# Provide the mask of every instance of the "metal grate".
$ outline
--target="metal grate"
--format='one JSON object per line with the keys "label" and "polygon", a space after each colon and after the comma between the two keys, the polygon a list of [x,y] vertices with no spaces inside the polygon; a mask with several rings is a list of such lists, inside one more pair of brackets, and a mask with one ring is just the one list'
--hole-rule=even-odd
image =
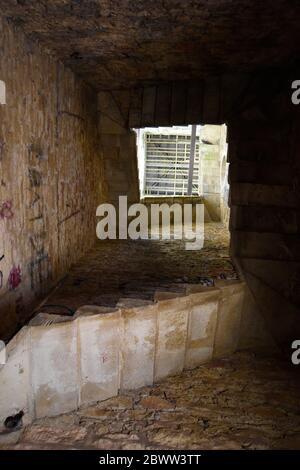
{"label": "metal grate", "polygon": [[[175,195],[182,196],[187,194],[190,147],[191,136],[187,135],[167,134],[157,134],[145,133],[145,155],[146,159],[145,164],[145,195]],[[199,137],[196,137],[195,160],[194,165],[193,184],[192,195],[200,195],[199,182],[199,164],[200,160],[199,155]]]}

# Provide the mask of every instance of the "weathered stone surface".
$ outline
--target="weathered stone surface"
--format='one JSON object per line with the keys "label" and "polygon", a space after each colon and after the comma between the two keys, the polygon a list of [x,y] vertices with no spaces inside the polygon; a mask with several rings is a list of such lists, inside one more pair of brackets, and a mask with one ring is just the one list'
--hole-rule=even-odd
{"label": "weathered stone surface", "polygon": [[28,324],[30,326],[49,326],[53,324],[54,323],[59,323],[71,321],[73,320],[73,317],[71,317],[63,315],[59,315],[44,313],[40,313],[38,314],[32,318]]}
{"label": "weathered stone surface", "polygon": [[[80,406],[106,400],[117,395],[119,390],[132,390],[147,385],[152,385],[155,380],[179,373],[185,368],[193,368],[211,359],[213,354],[219,298],[225,302],[243,294],[244,284],[238,281],[216,281],[220,288],[193,289],[189,295],[173,298],[155,303],[145,300],[130,298],[122,300],[119,304],[131,306],[120,310],[106,307],[86,306],[79,309],[77,318],[70,321],[34,326],[23,330],[31,340],[28,346],[26,342],[22,345],[22,334],[17,335],[16,340],[9,345],[9,350],[25,347],[24,361],[30,355],[32,367],[27,369],[24,385],[18,392],[17,396],[21,403],[18,409],[12,410],[11,415],[21,409],[26,412],[26,418],[52,416],[73,410]],[[222,303],[222,319],[218,340],[218,347],[232,339],[233,333],[238,334],[235,321],[236,309],[224,309]],[[10,371],[10,375],[0,374],[3,381],[3,396],[16,381],[17,371],[4,365],[3,371]],[[2,415],[8,414],[8,408],[3,400]],[[109,407],[109,403],[104,402],[103,406],[99,405],[98,410]],[[230,341],[236,349],[238,338],[234,337],[234,342]]]}
{"label": "weathered stone surface", "polygon": [[166,409],[172,409],[172,407],[171,403],[164,399],[160,398],[156,396],[148,396],[150,397],[143,398],[139,403],[140,406],[147,409],[161,410]]}
{"label": "weathered stone surface", "polygon": [[189,315],[188,326],[188,333],[186,347],[185,364],[185,368],[192,368],[208,361],[212,358],[213,354],[214,343],[217,320],[220,292],[218,289],[214,289],[207,292],[192,295],[191,300],[195,305],[192,304]]}
{"label": "weathered stone surface", "polygon": [[12,445],[17,444],[24,430],[23,429],[19,429],[21,430],[18,430],[10,432],[6,432],[2,431],[0,434],[0,451],[4,446],[4,448],[9,446]]}
{"label": "weathered stone surface", "polygon": [[117,304],[118,309],[119,308],[123,308],[125,312],[125,310],[132,309],[140,307],[142,308],[146,306],[154,304],[151,301],[137,298],[133,298],[127,297],[129,298],[120,298]]}
{"label": "weathered stone surface", "polygon": [[39,425],[34,425],[26,430],[23,435],[24,441],[30,441],[38,443],[41,442],[46,442],[50,444],[66,444],[70,442],[73,444],[79,443],[79,442],[84,440],[87,436],[87,429],[83,427],[75,426],[70,427],[62,426],[58,426],[54,427]]}
{"label": "weathered stone surface", "polygon": [[[235,117],[229,125],[229,169],[231,213],[231,253],[253,295],[260,314],[263,320],[253,321],[248,299],[243,314],[241,331],[248,344],[257,345],[257,336],[263,323],[279,348],[289,355],[291,342],[300,335],[299,320],[300,297],[299,292],[299,237],[298,217],[299,209],[299,157],[299,117],[293,117],[294,106],[290,104],[290,98],[284,91],[284,83],[275,94],[271,93],[268,99],[264,98],[268,103],[268,119],[260,119],[263,104],[257,100],[248,106],[248,110]],[[264,334],[266,345],[271,343]],[[288,81],[288,73],[283,79]]]}
{"label": "weathered stone surface", "polygon": [[77,320],[79,331],[80,370],[81,375],[80,386],[80,405],[86,404],[107,399],[118,394],[120,375],[120,367],[119,360],[121,335],[120,320],[120,311],[116,312],[96,315],[92,317],[81,317]]}
{"label": "weathered stone surface", "polygon": [[111,307],[107,307],[92,305],[84,305],[77,310],[72,318],[74,319],[79,318],[92,316],[93,315],[106,314],[110,313],[115,312],[119,309]]}
{"label": "weathered stone surface", "polygon": [[42,326],[32,327],[31,332],[31,371],[32,389],[34,404],[34,409],[36,417],[41,417],[55,415],[76,409],[78,405],[78,374],[77,367],[78,363],[77,350],[77,326],[76,322],[68,322],[66,323],[58,323],[49,328]]}
{"label": "weathered stone surface", "polygon": [[161,290],[157,290],[154,295],[154,300],[157,301],[163,301],[176,298],[179,297],[184,296],[184,293],[168,291],[168,290],[165,291]]}
{"label": "weathered stone surface", "polygon": [[[220,223],[205,223],[205,237],[203,249],[195,251],[186,251],[183,240],[130,240],[101,240],[69,271],[68,276],[54,292],[47,298],[47,303],[67,305],[76,311],[75,316],[92,313],[94,306],[111,307],[119,306],[130,307],[146,305],[153,302],[157,291],[169,292],[172,297],[175,291],[177,297],[183,294],[187,283],[187,294],[196,290],[211,289],[199,286],[199,279],[203,277],[216,278],[222,274],[229,277],[236,276],[235,271],[229,256],[229,233],[227,227]],[[90,306],[88,310],[80,308],[85,305]]]}
{"label": "weathered stone surface", "polygon": [[[270,0],[248,3],[242,0],[235,3],[221,3],[211,0],[171,2],[166,9],[161,7],[161,3],[138,0],[134,6],[124,0],[115,5],[106,0],[100,3],[96,1],[68,3],[62,0],[49,4],[46,11],[42,1],[26,3],[3,0],[0,3],[2,14],[16,24],[21,25],[30,38],[38,40],[94,86],[103,89],[135,87],[142,82],[149,84],[154,82],[208,76],[215,72],[229,71],[233,73],[251,71],[256,68],[262,69],[267,64],[271,67],[281,63],[289,64],[298,53],[299,33],[297,19],[299,15],[298,5],[294,4],[292,9],[285,0],[277,0],[276,9]],[[216,96],[212,89],[212,97]]]}
{"label": "weathered stone surface", "polygon": [[[138,202],[139,198],[138,173],[137,168],[137,160],[136,135],[132,130],[124,129],[117,132],[115,118],[113,114],[107,114],[100,101],[99,103],[98,117],[99,115],[99,130],[100,134],[99,138],[103,164],[103,175],[104,183],[102,193],[102,200],[112,203],[117,207],[119,200],[119,196],[124,195],[128,196],[128,204]],[[116,98],[111,98],[112,103],[110,106],[110,111],[112,106],[116,106]],[[106,121],[110,120],[103,128],[103,115]]]}
{"label": "weathered stone surface", "polygon": [[177,299],[163,301],[158,304],[158,331],[155,364],[154,375],[155,381],[173,374],[180,373],[184,366],[184,360],[186,347],[188,314],[190,310],[190,305],[188,297],[181,297]]}
{"label": "weathered stone surface", "polygon": [[226,359],[219,359],[195,369],[184,372],[181,376],[171,377],[152,387],[145,387],[108,400],[88,408],[83,408],[79,412],[40,420],[25,429],[24,433],[18,438],[18,444],[4,443],[3,448],[28,449],[77,449],[154,449],[286,449],[300,449],[299,386],[299,377],[296,369],[277,359],[254,355],[250,353],[238,353]]}
{"label": "weathered stone surface", "polygon": [[[1,16],[0,31],[2,47],[0,59],[0,75],[6,86],[6,105],[0,105],[0,205],[9,201],[11,212],[6,213],[9,218],[1,219],[0,256],[0,269],[3,276],[3,284],[0,290],[0,339],[7,341],[32,315],[33,311],[73,264],[91,247],[95,240],[93,223],[102,185],[100,152],[97,137],[97,95],[91,88],[37,45],[29,41],[20,30],[9,25]],[[8,281],[11,271],[20,268],[20,281],[11,289]],[[65,307],[72,307],[59,301],[52,310],[53,314],[70,313]]]}
{"label": "weathered stone surface", "polygon": [[242,312],[240,328],[238,349],[242,350],[245,349],[268,352],[277,350],[275,342],[267,328],[263,317],[258,310],[253,295],[249,289],[245,286],[245,295]]}
{"label": "weathered stone surface", "polygon": [[100,409],[109,409],[113,410],[122,409],[129,409],[133,408],[133,398],[129,396],[124,395],[120,395],[115,397],[114,397],[104,401],[100,403],[98,403],[97,408]]}
{"label": "weathered stone surface", "polygon": [[214,357],[221,357],[230,354],[236,350],[238,345],[239,339],[241,316],[244,298],[244,284],[238,281],[220,281],[216,281],[216,285],[221,291],[221,296],[220,296],[216,330],[214,348]]}
{"label": "weathered stone surface", "polygon": [[154,365],[157,330],[157,305],[149,305],[141,308],[123,309],[122,312],[123,334],[121,338],[122,346],[121,345],[122,356],[121,389],[132,389],[147,385],[152,385],[154,377]]}
{"label": "weathered stone surface", "polygon": [[0,105],[2,105],[6,104],[6,86],[4,81],[2,80],[0,80]]}
{"label": "weathered stone surface", "polygon": [[28,327],[24,327],[13,339],[9,344],[6,351],[7,359],[6,364],[0,366],[0,424],[2,425],[4,421],[7,417],[15,414],[22,410],[24,411],[23,423],[25,423],[31,420],[33,416],[32,402],[30,403],[30,364],[29,353],[30,349],[29,340]]}

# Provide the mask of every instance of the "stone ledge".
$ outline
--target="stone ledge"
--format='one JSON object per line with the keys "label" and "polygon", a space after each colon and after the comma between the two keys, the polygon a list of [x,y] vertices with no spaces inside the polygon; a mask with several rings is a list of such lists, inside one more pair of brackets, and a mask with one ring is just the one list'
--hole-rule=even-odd
{"label": "stone ledge", "polygon": [[39,319],[22,329],[7,346],[8,352],[8,361],[0,370],[0,418],[2,423],[6,417],[23,409],[25,413],[24,424],[38,417],[58,415],[75,409],[81,406],[114,397],[122,390],[139,388],[171,375],[178,374],[184,369],[194,368],[216,357],[231,354],[238,348],[239,331],[245,283],[237,281],[217,281],[215,288],[186,284],[184,296],[181,292],[171,292],[171,297],[164,291],[160,291],[155,302],[144,302],[139,299],[121,298],[116,308],[99,307],[94,305],[79,308],[73,317],[54,316],[54,323],[49,319],[50,315],[40,314]]}

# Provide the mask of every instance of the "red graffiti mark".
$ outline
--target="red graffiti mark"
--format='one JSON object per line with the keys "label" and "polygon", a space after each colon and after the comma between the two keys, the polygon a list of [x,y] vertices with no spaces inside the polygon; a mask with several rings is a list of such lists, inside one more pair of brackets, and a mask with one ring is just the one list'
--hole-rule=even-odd
{"label": "red graffiti mark", "polygon": [[0,206],[0,219],[11,219],[13,216],[14,215],[12,209],[12,201],[4,201]]}
{"label": "red graffiti mark", "polygon": [[12,290],[16,289],[19,285],[21,282],[21,270],[20,266],[16,267],[15,266],[11,269],[8,280],[9,288]]}

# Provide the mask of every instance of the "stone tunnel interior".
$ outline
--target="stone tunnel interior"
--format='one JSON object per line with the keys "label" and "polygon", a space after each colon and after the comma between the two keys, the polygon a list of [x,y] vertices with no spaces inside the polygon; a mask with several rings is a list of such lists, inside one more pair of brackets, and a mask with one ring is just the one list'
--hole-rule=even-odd
{"label": "stone tunnel interior", "polygon": [[300,131],[299,2],[293,1],[200,0],[74,1],[0,0],[0,450],[75,449],[113,450],[262,449],[300,449],[300,293],[299,189],[300,185]]}

